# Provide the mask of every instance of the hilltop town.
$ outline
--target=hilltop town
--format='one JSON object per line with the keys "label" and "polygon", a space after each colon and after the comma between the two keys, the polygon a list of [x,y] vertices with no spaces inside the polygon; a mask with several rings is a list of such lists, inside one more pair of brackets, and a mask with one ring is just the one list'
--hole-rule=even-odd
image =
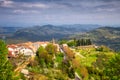
{"label": "hilltop town", "polygon": [[[13,67],[14,78],[19,76],[20,79],[31,80],[60,80],[74,80],[72,79],[79,80],[91,80],[92,78],[97,79],[107,79],[111,78],[108,74],[104,73],[104,71],[109,72],[105,70],[110,68],[108,68],[105,66],[109,64],[105,63],[110,61],[108,60],[112,60],[116,53],[107,47],[105,46],[97,46],[92,44],[89,39],[84,39],[80,40],[69,40],[66,42],[62,41],[58,43],[55,43],[54,39],[52,42],[45,41],[43,42],[39,41],[35,42],[28,42],[16,44],[11,44],[6,46],[8,50],[8,54],[7,55],[8,59],[12,65]],[[101,75],[103,77],[100,77],[100,73]]]}
{"label": "hilltop town", "polygon": [[12,44],[7,46],[9,52],[8,57],[15,57],[19,54],[24,54],[26,56],[31,56],[35,55],[36,52],[40,46],[44,47],[45,48],[49,42],[26,42],[26,43]]}

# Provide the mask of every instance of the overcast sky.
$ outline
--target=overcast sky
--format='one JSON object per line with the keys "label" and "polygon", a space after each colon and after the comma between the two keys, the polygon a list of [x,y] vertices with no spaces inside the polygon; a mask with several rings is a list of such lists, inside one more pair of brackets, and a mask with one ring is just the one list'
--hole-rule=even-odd
{"label": "overcast sky", "polygon": [[57,25],[64,24],[96,24],[107,25],[111,25],[120,24],[120,0],[0,0],[0,25],[15,26],[26,26],[35,25],[52,24],[59,24]]}

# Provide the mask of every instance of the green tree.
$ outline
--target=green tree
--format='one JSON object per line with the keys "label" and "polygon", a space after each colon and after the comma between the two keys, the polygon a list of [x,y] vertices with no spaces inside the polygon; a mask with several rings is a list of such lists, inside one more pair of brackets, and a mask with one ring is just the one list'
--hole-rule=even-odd
{"label": "green tree", "polygon": [[76,46],[76,45],[75,41],[70,41],[66,44],[71,47]]}
{"label": "green tree", "polygon": [[57,47],[56,46],[52,44],[48,44],[45,49],[46,49],[47,52],[51,55],[53,55],[57,53]]}
{"label": "green tree", "polygon": [[41,46],[40,47],[36,53],[36,57],[38,61],[40,66],[43,67],[53,67],[53,59],[52,61],[53,57],[52,54],[54,53],[52,52],[53,50],[49,53],[48,50],[49,51],[50,51],[51,47],[50,48],[49,50],[49,47],[48,48],[47,47],[48,51],[47,50]]}
{"label": "green tree", "polygon": [[36,57],[38,61],[40,66],[42,67],[46,67],[45,66],[47,62],[48,54],[46,50],[41,46],[40,46],[36,53]]}
{"label": "green tree", "polygon": [[77,40],[76,42],[76,46],[80,46],[81,44],[80,45],[80,40]]}
{"label": "green tree", "polygon": [[66,44],[67,42],[67,40],[61,40],[60,39],[59,44]]}
{"label": "green tree", "polygon": [[15,78],[13,76],[13,68],[9,61],[7,57],[8,51],[6,47],[5,41],[4,43],[1,39],[0,41],[0,80],[15,80]]}
{"label": "green tree", "polygon": [[104,71],[106,74],[106,76],[110,77],[109,78],[109,80],[119,80],[120,78],[120,54],[116,54],[115,57],[114,57],[107,63]]}
{"label": "green tree", "polygon": [[86,45],[91,45],[92,43],[90,39],[86,39]]}
{"label": "green tree", "polygon": [[83,39],[80,40],[81,46],[84,46],[85,44],[85,40]]}
{"label": "green tree", "polygon": [[67,72],[68,72],[68,76],[72,79],[75,78],[75,72],[74,68],[71,67]]}

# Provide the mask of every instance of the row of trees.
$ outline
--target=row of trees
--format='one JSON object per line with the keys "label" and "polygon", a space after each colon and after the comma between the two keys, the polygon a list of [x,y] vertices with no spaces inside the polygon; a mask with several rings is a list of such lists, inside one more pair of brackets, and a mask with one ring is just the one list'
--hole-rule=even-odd
{"label": "row of trees", "polygon": [[91,45],[92,43],[90,39],[80,39],[76,41],[76,46],[80,46]]}
{"label": "row of trees", "polygon": [[66,42],[68,45],[69,46],[82,46],[91,45],[92,43],[90,39],[79,39],[77,40],[76,39]]}

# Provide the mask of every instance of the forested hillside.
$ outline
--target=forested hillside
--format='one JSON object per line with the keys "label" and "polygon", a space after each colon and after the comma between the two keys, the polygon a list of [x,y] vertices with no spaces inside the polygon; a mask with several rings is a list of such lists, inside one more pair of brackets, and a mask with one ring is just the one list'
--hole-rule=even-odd
{"label": "forested hillside", "polygon": [[91,24],[87,25],[83,24],[84,25],[80,24],[75,24],[77,25],[62,25],[58,26],[50,25],[36,26],[31,27],[22,29],[21,30],[17,30],[14,34],[12,38],[15,39],[23,39],[32,41],[43,40],[51,40],[52,38],[59,39],[67,38],[68,36],[78,33],[86,32],[97,28],[101,26],[97,25],[93,25]]}
{"label": "forested hillside", "polygon": [[120,27],[115,27],[117,28],[113,27],[103,27],[96,29],[85,33],[73,35],[74,36],[70,36],[70,38],[74,38],[78,39],[83,38],[87,38],[91,39],[93,43],[100,45],[105,45],[115,50],[119,50],[120,46]]}

